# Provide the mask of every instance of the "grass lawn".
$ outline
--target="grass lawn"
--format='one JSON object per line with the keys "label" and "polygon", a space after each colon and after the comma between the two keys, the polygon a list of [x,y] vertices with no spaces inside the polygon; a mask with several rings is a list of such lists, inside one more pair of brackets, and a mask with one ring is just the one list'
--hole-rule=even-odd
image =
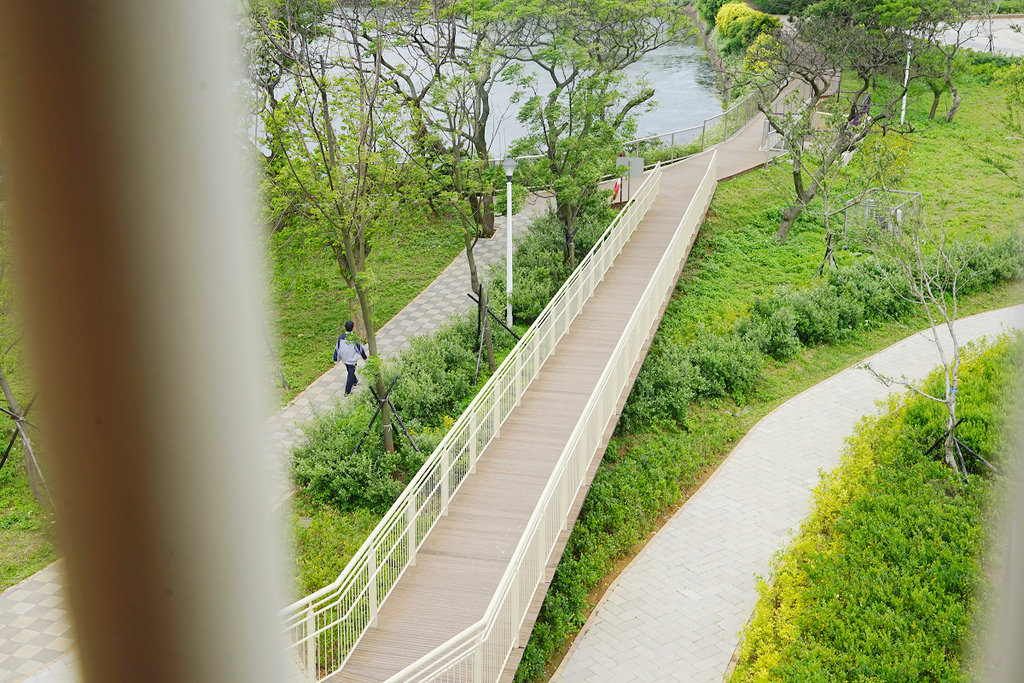
{"label": "grass lawn", "polygon": [[[30,492],[23,458],[19,444],[15,449],[0,472],[0,590],[6,589],[42,569],[58,557],[54,542],[54,529],[52,513],[37,503]],[[6,448],[6,439],[2,445]]]}
{"label": "grass lawn", "polygon": [[[288,241],[286,237],[275,237],[269,249],[271,319],[275,349],[290,388],[282,390],[278,376],[274,377],[279,405],[286,403],[333,365],[332,355],[335,342],[351,315],[347,291],[337,264],[326,249],[300,234]],[[379,329],[427,286],[447,267],[463,248],[462,228],[441,221],[408,228],[394,228],[376,240],[368,258],[371,284],[375,302],[374,319]]]}

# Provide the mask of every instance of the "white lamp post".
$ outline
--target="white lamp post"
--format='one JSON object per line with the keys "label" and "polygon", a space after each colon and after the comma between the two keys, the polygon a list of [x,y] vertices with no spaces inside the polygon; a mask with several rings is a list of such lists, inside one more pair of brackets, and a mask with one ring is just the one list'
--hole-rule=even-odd
{"label": "white lamp post", "polygon": [[907,106],[907,90],[909,79],[909,72],[911,57],[911,39],[908,37],[908,43],[906,59],[905,72],[903,85],[904,89],[904,94],[902,100],[902,106],[900,124],[903,125],[905,121],[906,110]]}
{"label": "white lamp post", "polygon": [[513,252],[512,245],[512,175],[518,163],[512,156],[508,156],[502,161],[502,166],[505,172],[507,182],[506,193],[506,308],[506,323],[511,329],[513,322],[511,297],[513,289],[512,280],[512,256]]}

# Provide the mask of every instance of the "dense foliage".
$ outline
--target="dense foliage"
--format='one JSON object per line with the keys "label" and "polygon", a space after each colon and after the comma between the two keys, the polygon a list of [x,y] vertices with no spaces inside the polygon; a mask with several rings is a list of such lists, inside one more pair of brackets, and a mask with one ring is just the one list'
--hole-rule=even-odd
{"label": "dense foliage", "polygon": [[[826,279],[806,288],[783,287],[765,296],[755,297],[748,315],[737,322],[731,333],[709,335],[690,342],[669,338],[656,345],[642,368],[623,411],[618,429],[620,433],[670,421],[683,425],[687,403],[695,399],[729,397],[743,403],[761,378],[766,356],[778,361],[791,361],[806,347],[839,342],[864,325],[898,321],[913,310],[907,295],[888,284],[895,281],[893,267],[880,259],[869,258],[831,272]],[[973,253],[960,295],[988,289],[999,283],[1024,278],[1024,238],[1014,236],[983,245]]]}
{"label": "dense foliage", "polygon": [[[968,679],[966,647],[970,645],[972,602],[981,578],[980,560],[991,483],[987,476],[971,474],[967,483],[938,459],[922,455],[945,427],[941,406],[916,395],[891,400],[884,416],[866,420],[851,439],[840,467],[825,477],[815,492],[815,508],[788,551],[775,563],[773,583],[759,582],[761,597],[747,632],[740,660],[731,680],[957,680]],[[1008,428],[1022,406],[1016,370],[1024,360],[1024,338],[1016,337],[970,359],[962,366],[960,404],[966,418],[961,436],[986,459],[999,462],[1008,449]],[[941,385],[940,373],[934,373],[927,384]]]}

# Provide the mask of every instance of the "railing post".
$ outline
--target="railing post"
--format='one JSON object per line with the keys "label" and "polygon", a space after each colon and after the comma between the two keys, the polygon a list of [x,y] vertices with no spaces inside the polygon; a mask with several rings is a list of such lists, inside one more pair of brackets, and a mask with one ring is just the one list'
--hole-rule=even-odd
{"label": "railing post", "polygon": [[707,123],[707,119],[705,119],[702,124],[701,141],[700,148],[702,152],[705,148],[705,136]]}
{"label": "railing post", "polygon": [[[443,516],[447,516],[450,496],[449,490],[450,486],[451,456],[450,449],[446,448],[443,452],[442,457],[442,470],[440,480],[440,489],[441,512]],[[470,425],[468,431],[468,440],[467,449],[470,453],[470,458],[474,459],[473,451],[475,451],[476,438],[475,421],[475,412],[471,414]]]}
{"label": "railing post", "polygon": [[512,593],[510,610],[513,617],[513,626],[514,632],[513,645],[514,649],[520,646],[520,634],[521,628],[520,611],[521,607],[520,602],[521,588],[520,584],[521,578],[521,570],[518,566],[514,573],[514,577],[511,586]]}
{"label": "railing post", "polygon": [[306,672],[308,681],[317,681],[318,668],[316,658],[316,635],[315,622],[312,603],[307,607],[306,616]]}
{"label": "railing post", "polygon": [[415,498],[415,494],[408,499],[406,516],[409,562],[409,566],[414,566],[416,563],[416,539],[417,531]]}
{"label": "railing post", "polygon": [[522,369],[522,354],[517,354],[515,359],[514,368],[515,401],[514,406],[519,406],[523,390]]}
{"label": "railing post", "polygon": [[367,573],[368,577],[367,590],[367,594],[369,606],[370,626],[377,627],[378,602],[376,574],[377,572],[376,548],[371,546],[370,550],[367,557]]}
{"label": "railing post", "polygon": [[473,664],[474,668],[473,673],[473,681],[476,683],[483,683],[483,662],[484,652],[483,643],[478,639],[476,644]]}

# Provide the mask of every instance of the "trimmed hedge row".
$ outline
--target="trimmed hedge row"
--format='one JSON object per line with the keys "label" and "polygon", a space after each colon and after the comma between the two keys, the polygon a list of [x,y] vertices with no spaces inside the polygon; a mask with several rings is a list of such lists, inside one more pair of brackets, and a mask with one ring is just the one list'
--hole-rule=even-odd
{"label": "trimmed hedge row", "polygon": [[[973,597],[982,579],[980,562],[991,482],[984,475],[971,474],[967,483],[939,460],[922,455],[944,428],[943,407],[912,394],[890,401],[885,415],[865,420],[850,441],[840,466],[824,477],[814,494],[815,507],[790,548],[775,562],[772,584],[759,580],[760,599],[747,630],[733,681],[779,680],[784,681],[872,679],[883,680],[966,680],[969,662],[965,652],[970,640]],[[985,352],[969,352],[961,371],[960,411],[965,418],[960,435],[989,460],[1007,450],[1007,428],[1022,404],[1016,371],[1024,360],[1024,337],[1004,338]],[[927,382],[935,388],[943,382],[938,371]]]}
{"label": "trimmed hedge row", "polygon": [[[906,291],[896,291],[886,280],[898,281],[889,264],[870,257],[854,265],[835,270],[820,284],[801,290],[782,288],[772,295],[755,299],[750,312],[730,334],[709,336],[688,345],[668,337],[652,347],[626,403],[617,430],[621,433],[660,423],[684,424],[687,405],[694,400],[730,397],[742,404],[760,382],[766,357],[782,362],[792,360],[803,348],[838,342],[863,325],[900,320],[913,308]],[[1016,236],[979,247],[968,259],[961,296],[988,289],[999,283],[1024,278],[1024,238]]]}

